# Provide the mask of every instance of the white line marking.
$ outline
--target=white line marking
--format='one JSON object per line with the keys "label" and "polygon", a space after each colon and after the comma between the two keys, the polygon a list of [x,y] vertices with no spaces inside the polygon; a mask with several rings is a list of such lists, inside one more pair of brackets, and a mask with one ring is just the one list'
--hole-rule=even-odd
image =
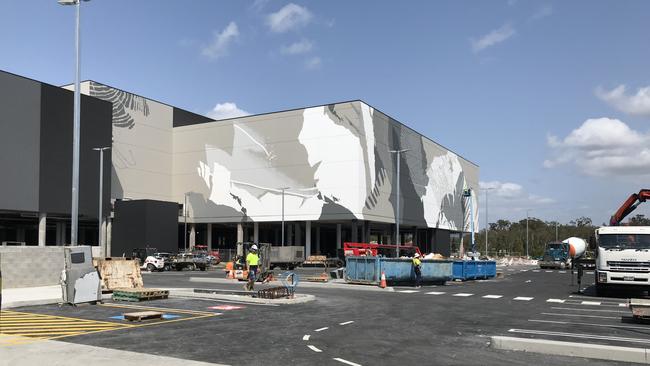
{"label": "white line marking", "polygon": [[304,335],[303,338],[304,341],[308,341],[310,339],[310,335]]}
{"label": "white line marking", "polygon": [[549,270],[544,271],[547,273],[553,273],[553,271]]}
{"label": "white line marking", "polygon": [[504,296],[500,295],[486,295],[481,297],[484,297],[482,298],[493,299],[498,299]]}
{"label": "white line marking", "polygon": [[589,315],[583,314],[572,314],[552,313],[540,313],[543,315],[559,316],[580,317],[596,318],[605,319],[620,319],[620,316],[614,316],[616,317],[608,316]]}
{"label": "white line marking", "polygon": [[469,293],[456,293],[458,294],[454,294],[453,296],[460,297],[466,297],[473,296],[473,294]]}
{"label": "white line marking", "polygon": [[523,269],[521,269],[520,272],[526,272],[529,270]]}
{"label": "white line marking", "polygon": [[508,271],[514,271],[514,269],[508,269]]}
{"label": "white line marking", "polygon": [[595,273],[592,271],[588,271],[584,273],[589,274],[591,275]]}
{"label": "white line marking", "polygon": [[559,271],[559,273],[563,273],[562,274],[566,273],[566,271]]}
{"label": "white line marking", "polygon": [[417,293],[420,291],[416,290],[400,290],[402,291],[398,291],[396,292],[403,293]]}
{"label": "white line marking", "polygon": [[650,342],[650,339],[629,338],[623,337],[606,336],[600,335],[590,334],[570,333],[547,331],[534,330],[516,329],[510,329],[509,332],[516,333],[531,334],[548,335],[577,338],[596,339],[605,340],[620,341],[636,343],[641,343],[646,344]]}
{"label": "white line marking", "polygon": [[329,329],[329,327],[324,327],[314,330],[315,332],[319,332]]}
{"label": "white line marking", "polygon": [[551,299],[546,300],[546,302],[553,303],[563,303],[566,301],[562,299],[555,299],[551,298]]}
{"label": "white line marking", "polygon": [[582,309],[576,308],[556,307],[551,307],[551,309],[560,310],[580,311],[597,312],[622,313],[620,314],[629,314],[629,312],[627,311],[610,310],[592,309]]}
{"label": "white line marking", "polygon": [[541,271],[539,270],[534,270],[531,272],[538,273]]}
{"label": "white line marking", "polygon": [[339,325],[343,326],[349,324],[354,323],[354,321],[347,321],[345,322],[339,323]]}
{"label": "white line marking", "polygon": [[582,301],[581,304],[584,305],[593,305],[597,306],[601,305],[601,302],[597,301]]}
{"label": "white line marking", "polygon": [[529,301],[533,299],[533,297],[516,297],[512,300],[519,301]]}
{"label": "white line marking", "polygon": [[533,280],[529,280],[525,281],[525,283],[531,283],[532,281]]}
{"label": "white line marking", "polygon": [[321,350],[316,347],[312,345],[308,345],[308,349],[309,347],[312,351],[317,352],[322,352],[322,350]]}
{"label": "white line marking", "polygon": [[598,324],[588,323],[561,321],[542,320],[532,319],[527,320],[533,322],[549,323],[558,324],[562,324],[569,325],[567,324],[582,325],[600,327],[606,327],[626,329],[638,329],[647,330],[647,327],[635,326],[616,325],[606,324]]}
{"label": "white line marking", "polygon": [[624,303],[619,303],[619,305],[617,306],[622,307],[628,307],[628,304]]}
{"label": "white line marking", "polygon": [[362,366],[362,365],[349,361],[339,358],[332,358],[335,360],[339,362],[347,364],[353,366]]}
{"label": "white line marking", "polygon": [[433,295],[441,295],[446,294],[446,292],[432,291],[433,292],[428,292],[424,294]]}

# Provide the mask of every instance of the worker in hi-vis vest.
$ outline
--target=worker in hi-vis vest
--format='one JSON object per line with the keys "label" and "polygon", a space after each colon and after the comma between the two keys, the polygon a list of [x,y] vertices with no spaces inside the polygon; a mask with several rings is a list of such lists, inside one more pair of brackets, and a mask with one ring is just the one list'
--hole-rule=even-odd
{"label": "worker in hi-vis vest", "polygon": [[420,288],[421,286],[422,280],[421,269],[421,265],[420,254],[416,252],[412,260],[414,272],[415,274],[415,284],[416,288]]}
{"label": "worker in hi-vis vest", "polygon": [[256,280],[259,262],[258,248],[256,244],[252,245],[248,254],[246,258],[246,262],[248,273],[248,281],[245,287],[246,290],[251,291],[254,289],[254,284]]}

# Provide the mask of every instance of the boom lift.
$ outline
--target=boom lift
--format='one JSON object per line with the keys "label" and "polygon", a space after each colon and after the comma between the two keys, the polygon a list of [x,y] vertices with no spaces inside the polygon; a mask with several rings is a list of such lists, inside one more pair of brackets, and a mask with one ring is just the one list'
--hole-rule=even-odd
{"label": "boom lift", "polygon": [[642,189],[637,193],[633,193],[610,218],[610,226],[618,226],[626,216],[628,216],[631,212],[635,210],[640,203],[644,202],[648,199],[650,199],[650,189]]}

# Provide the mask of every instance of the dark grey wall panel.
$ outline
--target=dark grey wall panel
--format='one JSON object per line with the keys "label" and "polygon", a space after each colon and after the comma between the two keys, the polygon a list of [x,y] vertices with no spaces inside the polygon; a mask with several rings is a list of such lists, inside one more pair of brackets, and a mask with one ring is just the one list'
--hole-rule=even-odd
{"label": "dark grey wall panel", "polygon": [[178,252],[178,217],[179,207],[177,203],[151,200],[135,200],[133,201],[116,201],[115,206],[115,215],[113,225],[111,255],[116,256],[126,255],[130,256],[134,248],[152,247],[164,252]]}
{"label": "dark grey wall panel", "polygon": [[173,127],[177,127],[198,124],[215,121],[213,119],[200,115],[181,109],[177,108],[173,108]]}
{"label": "dark grey wall panel", "polygon": [[2,173],[0,199],[0,208],[8,210],[38,211],[39,193],[39,160],[40,98],[41,90],[38,82],[0,71],[0,169]]}
{"label": "dark grey wall panel", "polygon": [[[40,190],[40,210],[44,212],[66,214],[70,214],[71,199],[73,132],[73,92],[49,85],[42,84],[41,113]],[[79,186],[79,214],[90,219],[96,219],[98,207],[99,161],[99,153],[92,150],[93,147],[112,146],[112,107],[111,103],[87,96],[81,95],[81,124]],[[111,172],[111,154],[108,150],[104,155],[104,214],[109,214]]]}

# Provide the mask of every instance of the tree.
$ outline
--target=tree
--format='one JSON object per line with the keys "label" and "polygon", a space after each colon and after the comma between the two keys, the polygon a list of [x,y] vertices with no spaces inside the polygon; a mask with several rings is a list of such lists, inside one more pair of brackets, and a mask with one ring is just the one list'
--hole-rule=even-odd
{"label": "tree", "polygon": [[650,218],[646,218],[644,214],[638,214],[633,217],[631,217],[628,221],[628,225],[633,226],[650,226]]}

